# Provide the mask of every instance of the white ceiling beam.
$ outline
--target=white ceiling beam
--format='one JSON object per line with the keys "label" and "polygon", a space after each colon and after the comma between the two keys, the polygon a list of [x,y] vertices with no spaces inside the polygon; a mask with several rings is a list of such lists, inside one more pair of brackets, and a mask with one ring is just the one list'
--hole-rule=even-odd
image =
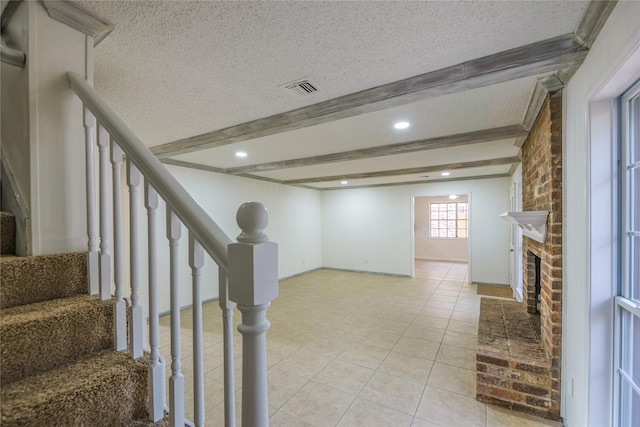
{"label": "white ceiling beam", "polygon": [[474,168],[488,166],[492,166],[519,163],[521,160],[517,157],[512,157],[482,160],[446,164],[434,165],[422,167],[388,170],[351,174],[305,178],[281,181],[282,183],[291,185],[304,184],[308,184],[320,182],[349,180],[392,176],[405,175],[415,175],[432,172]]}
{"label": "white ceiling beam", "polygon": [[581,40],[589,49],[595,40],[607,19],[617,3],[617,0],[609,1],[594,1],[596,0],[590,2],[584,12],[580,22],[575,32],[577,38]]}
{"label": "white ceiling beam", "polygon": [[322,164],[402,154],[413,152],[454,147],[521,137],[525,137],[529,131],[521,125],[511,125],[497,128],[485,129],[460,134],[450,135],[412,141],[403,143],[391,144],[309,157],[293,159],[226,169],[224,173],[237,174],[254,173],[287,168],[308,166]]}
{"label": "white ceiling beam", "polygon": [[275,115],[157,146],[151,148],[152,152],[161,158],[212,148],[293,130],[394,107],[425,99],[464,91],[521,78],[551,72],[581,63],[589,50],[572,33],[556,37],[427,73]]}
{"label": "white ceiling beam", "polygon": [[511,174],[505,173],[503,174],[480,175],[474,176],[459,177],[440,179],[433,179],[415,180],[398,182],[374,184],[352,185],[341,185],[333,187],[327,187],[321,189],[324,191],[353,189],[363,188],[384,187],[404,185],[418,185],[438,183],[446,182],[475,180],[499,178],[509,177]]}

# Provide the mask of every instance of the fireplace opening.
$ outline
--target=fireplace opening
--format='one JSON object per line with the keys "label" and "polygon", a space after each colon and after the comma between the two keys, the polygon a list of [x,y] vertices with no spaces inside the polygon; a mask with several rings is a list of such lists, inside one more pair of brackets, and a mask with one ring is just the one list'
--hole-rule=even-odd
{"label": "fireplace opening", "polygon": [[541,321],[540,317],[541,311],[541,287],[542,283],[541,264],[541,258],[532,252],[527,250],[527,265],[528,273],[526,277],[526,292],[527,296],[526,301],[527,311],[535,331],[539,338],[541,335]]}
{"label": "fireplace opening", "polygon": [[535,282],[535,314],[540,314],[541,304],[541,258],[534,254],[534,260]]}

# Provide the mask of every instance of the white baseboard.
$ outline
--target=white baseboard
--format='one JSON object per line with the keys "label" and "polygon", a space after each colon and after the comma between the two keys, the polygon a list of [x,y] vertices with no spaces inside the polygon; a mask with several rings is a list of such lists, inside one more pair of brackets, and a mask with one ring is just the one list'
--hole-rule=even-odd
{"label": "white baseboard", "polygon": [[446,259],[440,258],[420,257],[415,257],[416,260],[433,261],[452,262],[467,263],[470,261],[467,259],[458,259],[452,258]]}

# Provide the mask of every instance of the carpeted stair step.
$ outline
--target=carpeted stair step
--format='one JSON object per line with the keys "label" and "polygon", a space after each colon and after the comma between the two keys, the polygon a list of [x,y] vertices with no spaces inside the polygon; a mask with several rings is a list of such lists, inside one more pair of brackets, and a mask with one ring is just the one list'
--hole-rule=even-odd
{"label": "carpeted stair step", "polygon": [[87,293],[87,253],[68,253],[62,254],[22,257],[0,257],[0,308],[8,308],[58,298]]}
{"label": "carpeted stair step", "polygon": [[4,212],[0,212],[0,255],[14,255],[16,251],[16,223],[14,215]]}
{"label": "carpeted stair step", "polygon": [[148,390],[148,358],[144,357],[136,361],[132,360],[128,353],[108,350],[59,369],[18,381],[8,385],[3,385],[0,402],[0,426],[117,426],[128,425],[135,419],[143,420],[147,417],[146,398]]}
{"label": "carpeted stair step", "polygon": [[113,346],[114,339],[113,300],[100,301],[96,296],[79,295],[0,310],[0,380],[3,385],[73,362],[94,353]]}

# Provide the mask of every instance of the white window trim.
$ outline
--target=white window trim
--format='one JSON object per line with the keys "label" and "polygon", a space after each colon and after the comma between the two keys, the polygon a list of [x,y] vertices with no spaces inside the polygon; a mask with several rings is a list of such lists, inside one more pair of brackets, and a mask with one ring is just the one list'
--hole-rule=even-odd
{"label": "white window trim", "polygon": [[[587,161],[588,180],[587,186],[588,220],[587,241],[588,273],[585,279],[590,292],[586,309],[590,327],[586,350],[589,355],[588,378],[588,403],[585,408],[589,422],[593,425],[611,425],[614,420],[613,400],[613,350],[615,333],[614,328],[614,305],[612,301],[616,294],[618,279],[617,253],[618,231],[618,219],[612,206],[618,206],[618,192],[614,178],[616,169],[613,150],[618,146],[618,131],[615,100],[640,78],[640,71],[637,66],[640,60],[640,43],[637,38],[629,41],[619,60],[611,61],[614,65],[602,83],[590,93],[586,107],[588,144]],[[573,379],[563,376],[563,394],[573,394]],[[569,331],[563,332],[563,348],[566,348],[566,341]],[[567,372],[566,365],[571,362],[563,358],[563,372]],[[602,372],[612,372],[608,377]],[[603,228],[602,224],[613,224]]]}
{"label": "white window trim", "polygon": [[[442,202],[429,202],[429,220],[428,239],[439,240],[469,240],[469,226],[470,218],[469,211],[470,203],[467,201],[459,201],[461,202],[453,201],[446,201]],[[457,220],[458,222],[457,213],[457,205],[463,203],[467,205],[467,216],[466,220],[467,224],[466,229],[467,233],[467,237],[444,237],[432,236],[432,232],[431,221],[432,221],[431,214],[431,205],[437,204],[438,205],[447,204],[451,204],[456,203],[456,234],[457,232]]]}

